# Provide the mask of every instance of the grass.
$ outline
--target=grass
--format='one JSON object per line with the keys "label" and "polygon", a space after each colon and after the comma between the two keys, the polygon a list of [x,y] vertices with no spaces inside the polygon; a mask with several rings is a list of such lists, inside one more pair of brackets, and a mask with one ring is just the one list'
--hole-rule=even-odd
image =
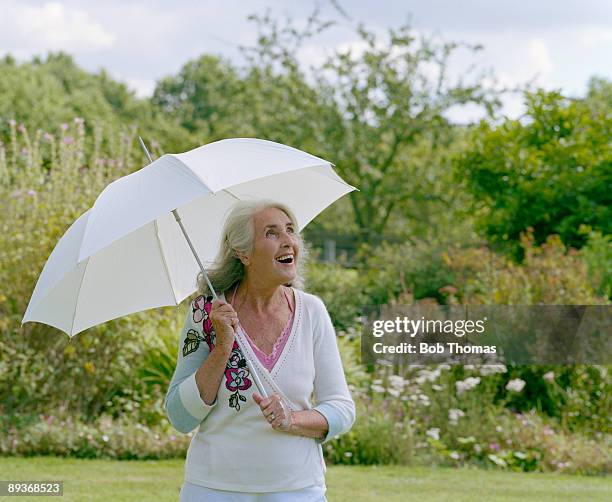
{"label": "grass", "polygon": [[[450,500],[454,502],[480,500],[495,501],[510,501],[611,500],[612,491],[609,477],[591,477],[568,475],[532,473],[516,473],[470,469],[388,466],[330,466],[327,473],[328,502],[363,501],[407,502],[412,501],[443,501]],[[64,494],[61,501],[122,501],[129,502],[156,501],[177,501],[183,474],[184,460],[140,461],[83,460],[49,457],[1,457],[0,462],[0,479],[5,480],[64,480]],[[40,501],[40,497],[19,497],[19,501]]]}

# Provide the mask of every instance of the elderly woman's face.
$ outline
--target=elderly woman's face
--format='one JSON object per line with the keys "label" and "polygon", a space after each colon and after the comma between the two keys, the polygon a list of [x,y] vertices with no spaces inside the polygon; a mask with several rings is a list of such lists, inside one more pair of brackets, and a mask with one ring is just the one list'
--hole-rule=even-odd
{"label": "elderly woman's face", "polygon": [[281,285],[294,279],[297,271],[296,267],[299,250],[299,241],[293,224],[285,212],[276,208],[267,208],[254,215],[254,229],[255,233],[254,248],[250,256],[249,270],[269,281],[273,280]]}

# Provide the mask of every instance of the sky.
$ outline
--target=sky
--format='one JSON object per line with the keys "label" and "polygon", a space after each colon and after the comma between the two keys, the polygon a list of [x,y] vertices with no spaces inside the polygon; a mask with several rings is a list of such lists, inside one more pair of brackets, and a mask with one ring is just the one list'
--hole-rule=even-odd
{"label": "sky", "polygon": [[[107,70],[113,77],[126,83],[140,96],[151,96],[157,79],[177,73],[186,62],[205,53],[220,55],[238,64],[243,61],[239,45],[254,45],[258,29],[246,16],[267,12],[279,19],[290,17],[298,24],[303,23],[317,4],[324,18],[337,20],[336,25],[306,44],[300,53],[300,60],[306,66],[319,63],[335,50],[349,48],[358,51],[360,46],[355,28],[360,22],[379,36],[384,36],[388,30],[409,22],[417,33],[444,40],[483,44],[484,49],[475,55],[462,50],[450,61],[449,78],[458,78],[471,66],[492,71],[499,83],[510,87],[528,83],[548,89],[560,89],[565,95],[584,96],[589,77],[596,76],[612,79],[612,0],[337,0],[348,17],[340,15],[330,1],[234,0],[213,1],[201,0],[88,0],[0,0],[0,55],[11,54],[20,61],[52,51],[62,50],[73,55],[77,64],[89,71]],[[519,95],[505,98],[503,113],[512,118],[519,117],[524,109]],[[480,116],[477,110],[464,107],[450,112],[451,118],[458,122],[468,122]]]}

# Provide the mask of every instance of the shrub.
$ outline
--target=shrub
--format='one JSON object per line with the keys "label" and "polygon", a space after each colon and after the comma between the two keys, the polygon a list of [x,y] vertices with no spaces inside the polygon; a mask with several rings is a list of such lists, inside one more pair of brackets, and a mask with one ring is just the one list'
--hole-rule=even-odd
{"label": "shrub", "polygon": [[[75,219],[91,205],[99,192],[111,181],[141,166],[143,155],[136,143],[134,130],[110,131],[103,134],[104,125],[95,126],[92,135],[88,137],[83,119],[75,118],[71,124],[61,124],[58,134],[36,132],[33,137],[24,125],[9,121],[9,139],[7,145],[0,143],[0,200],[4,217],[0,223],[0,281],[3,285],[0,304],[0,412],[7,414],[26,413],[40,413],[63,406],[76,415],[90,420],[105,411],[119,415],[125,406],[140,406],[139,401],[120,400],[122,391],[137,387],[136,369],[143,350],[156,335],[155,329],[160,319],[160,313],[151,311],[109,322],[80,334],[72,340],[55,329],[39,323],[28,323],[22,328],[20,323],[43,265],[62,234]],[[157,398],[138,392],[140,402],[156,402]]]}
{"label": "shrub", "polygon": [[326,305],[335,326],[340,329],[345,329],[353,325],[359,316],[366,301],[363,291],[363,279],[358,270],[345,268],[339,265],[311,262],[306,272],[306,279],[307,291],[320,297]]}

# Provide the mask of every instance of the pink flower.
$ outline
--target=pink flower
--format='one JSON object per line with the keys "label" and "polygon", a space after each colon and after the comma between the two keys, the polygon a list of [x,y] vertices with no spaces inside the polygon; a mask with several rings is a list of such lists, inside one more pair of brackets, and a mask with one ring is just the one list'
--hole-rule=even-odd
{"label": "pink flower", "polygon": [[67,123],[62,123],[60,127],[62,131],[67,131],[69,127]]}
{"label": "pink flower", "polygon": [[28,190],[27,194],[32,197],[36,195],[38,193],[34,190]]}
{"label": "pink flower", "polygon": [[74,143],[74,138],[70,136],[65,136],[63,140],[64,144],[69,145]]}
{"label": "pink flower", "polygon": [[241,390],[245,390],[251,387],[252,383],[250,379],[246,377],[249,375],[247,368],[230,368],[225,370],[226,382],[226,388],[231,391]]}
{"label": "pink flower", "polygon": [[207,300],[204,296],[201,295],[194,300],[193,307],[193,321],[197,324],[203,322],[203,329],[205,333],[210,335],[212,332],[212,322],[209,317],[212,307],[212,302]]}
{"label": "pink flower", "polygon": [[501,446],[497,443],[490,443],[489,448],[494,451],[499,451],[500,447]]}
{"label": "pink flower", "polygon": [[16,125],[16,121],[13,119],[11,119],[8,121],[9,125],[14,127]]}
{"label": "pink flower", "polygon": [[51,142],[53,138],[52,135],[46,132],[45,132],[43,136],[43,139],[48,142]]}

